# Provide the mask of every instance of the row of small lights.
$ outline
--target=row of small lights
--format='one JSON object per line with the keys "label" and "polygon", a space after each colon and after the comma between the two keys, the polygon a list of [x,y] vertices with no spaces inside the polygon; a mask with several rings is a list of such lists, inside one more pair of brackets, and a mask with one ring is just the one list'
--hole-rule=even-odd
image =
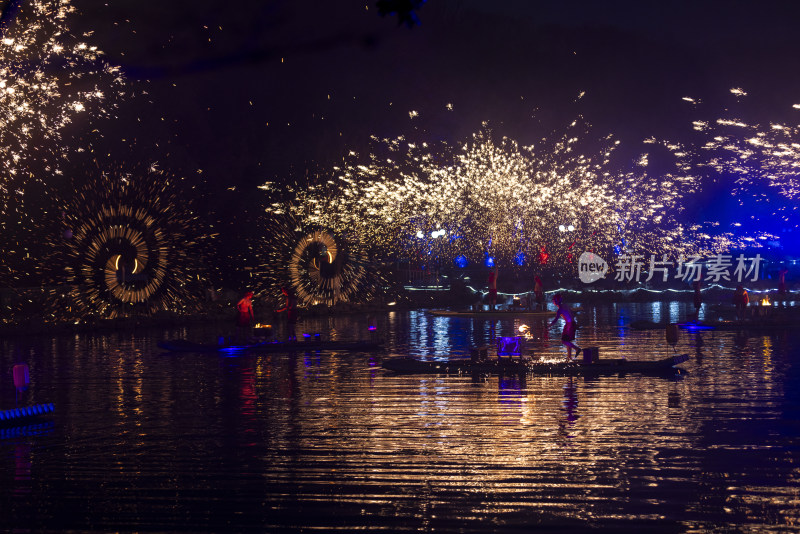
{"label": "row of small lights", "polygon": [[[430,233],[432,239],[433,238],[443,237],[446,235],[446,231],[443,229],[439,229],[441,230],[436,230]],[[421,239],[425,237],[425,235],[422,231],[418,231],[416,235],[416,237]]]}
{"label": "row of small lights", "polygon": [[[446,231],[444,229],[440,229],[434,231],[430,233],[431,238],[445,237]],[[571,232],[575,231],[575,227],[571,224],[567,226],[563,225],[559,225],[558,230],[561,232]],[[421,239],[425,237],[425,233],[421,230],[416,233],[417,238]]]}

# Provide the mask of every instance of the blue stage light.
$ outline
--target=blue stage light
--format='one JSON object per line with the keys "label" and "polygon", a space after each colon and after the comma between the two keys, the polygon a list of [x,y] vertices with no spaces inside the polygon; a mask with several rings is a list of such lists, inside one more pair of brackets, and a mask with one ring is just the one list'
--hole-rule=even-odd
{"label": "blue stage light", "polygon": [[455,265],[460,268],[465,268],[468,264],[469,263],[467,259],[464,255],[458,255],[454,260]]}

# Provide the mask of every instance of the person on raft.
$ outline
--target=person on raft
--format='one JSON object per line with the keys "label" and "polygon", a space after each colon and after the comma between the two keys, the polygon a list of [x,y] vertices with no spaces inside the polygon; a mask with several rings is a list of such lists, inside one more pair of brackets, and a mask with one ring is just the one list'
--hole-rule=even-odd
{"label": "person on raft", "polygon": [[291,288],[282,287],[281,290],[285,297],[285,304],[283,308],[276,310],[276,313],[281,313],[285,311],[287,312],[287,329],[288,339],[291,341],[296,341],[296,324],[298,316],[297,305],[297,299]]}
{"label": "person on raft", "polygon": [[236,321],[237,333],[237,337],[244,338],[248,337],[254,319],[254,315],[252,301],[254,294],[252,291],[247,291],[241,300],[238,301],[237,306],[237,317]]}
{"label": "person on raft", "polygon": [[554,294],[552,301],[557,308],[556,315],[549,325],[551,326],[555,325],[560,317],[566,322],[562,334],[562,343],[567,349],[567,361],[572,361],[572,350],[574,349],[577,357],[581,349],[573,343],[577,328],[577,324],[574,318],[573,313],[567,306],[563,304],[563,297],[559,294]]}

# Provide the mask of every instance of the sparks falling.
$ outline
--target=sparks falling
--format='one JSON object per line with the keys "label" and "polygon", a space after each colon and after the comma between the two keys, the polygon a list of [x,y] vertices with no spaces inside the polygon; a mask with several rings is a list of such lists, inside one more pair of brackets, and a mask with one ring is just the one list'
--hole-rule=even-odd
{"label": "sparks falling", "polygon": [[65,127],[74,122],[86,123],[110,115],[125,87],[125,82],[119,69],[103,60],[102,51],[69,33],[67,22],[75,10],[68,0],[34,0],[20,3],[19,9],[0,29],[0,230],[4,233],[8,248],[17,252],[26,250],[25,238],[8,237],[15,227],[36,227],[38,216],[27,209],[25,195],[33,187],[44,188],[62,175],[62,167],[70,154],[87,147],[63,139]]}
{"label": "sparks falling", "polygon": [[711,235],[698,225],[684,225],[677,221],[684,195],[696,192],[699,179],[687,171],[686,152],[673,145],[650,139],[646,144],[648,152],[659,150],[671,155],[674,173],[650,174],[648,153],[640,155],[632,172],[615,171],[610,161],[620,142],[606,136],[599,151],[589,154],[582,148],[581,135],[589,126],[577,119],[559,136],[531,146],[523,146],[505,137],[498,139],[486,125],[470,139],[453,148],[446,145],[434,147],[425,142],[411,142],[405,138],[373,139],[374,151],[366,157],[351,152],[331,180],[299,191],[289,210],[305,224],[334,229],[338,233],[358,236],[359,240],[397,256],[444,259],[467,258],[476,263],[493,256],[501,264],[534,264],[557,268],[575,262],[582,251],[638,251],[672,255],[724,251],[733,245],[730,234]]}
{"label": "sparks falling", "polygon": [[785,198],[796,200],[800,197],[800,127],[780,124],[771,124],[767,127],[760,125],[750,125],[738,120],[726,119],[717,119],[713,124],[701,123],[710,136],[714,136],[702,147],[712,155],[708,163],[719,172],[728,172],[737,175],[737,193],[744,193],[747,187],[763,183]]}

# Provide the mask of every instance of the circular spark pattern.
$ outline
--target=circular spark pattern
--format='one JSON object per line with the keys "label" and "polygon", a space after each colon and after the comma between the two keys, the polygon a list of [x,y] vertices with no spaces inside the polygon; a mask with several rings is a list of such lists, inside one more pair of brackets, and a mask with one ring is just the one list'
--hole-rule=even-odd
{"label": "circular spark pattern", "polygon": [[350,234],[339,234],[332,230],[305,224],[287,209],[279,208],[277,202],[265,216],[263,224],[265,238],[256,242],[253,247],[254,256],[265,259],[255,278],[258,297],[278,299],[281,287],[292,287],[298,299],[298,305],[305,307],[318,305],[333,306],[340,303],[364,304],[377,298],[385,282],[385,277],[382,263],[370,254],[368,248]]}
{"label": "circular spark pattern", "polygon": [[110,318],[130,315],[149,314],[160,310],[191,311],[201,287],[199,242],[204,237],[196,234],[197,220],[184,206],[186,200],[179,199],[168,177],[155,169],[136,175],[102,175],[92,184],[83,189],[64,213],[64,222],[68,227],[62,234],[66,248],[64,259],[67,283],[71,288],[69,295],[78,316],[94,315]]}
{"label": "circular spark pattern", "polygon": [[330,232],[317,230],[301,238],[293,250],[288,268],[290,278],[299,301],[304,305],[314,305],[321,304],[332,306],[339,302],[350,302],[356,300],[361,282],[366,273],[364,258],[346,249],[341,250],[336,239]]}
{"label": "circular spark pattern", "polygon": [[129,206],[113,207],[104,206],[100,212],[84,222],[73,234],[76,245],[87,252],[80,259],[80,277],[88,288],[88,296],[92,301],[116,300],[123,304],[146,303],[162,285],[166,276],[168,264],[166,254],[168,247],[163,231],[154,224],[154,220],[143,207],[135,209]]}

